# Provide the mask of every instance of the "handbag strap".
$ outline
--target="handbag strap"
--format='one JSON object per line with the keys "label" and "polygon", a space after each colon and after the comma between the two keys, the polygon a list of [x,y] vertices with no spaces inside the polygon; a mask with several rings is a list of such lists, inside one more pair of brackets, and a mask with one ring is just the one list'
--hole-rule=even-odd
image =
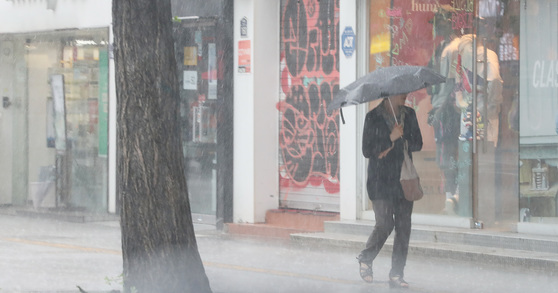
{"label": "handbag strap", "polygon": [[[405,118],[405,113],[406,111],[404,107],[403,106],[401,110],[400,108],[401,123],[400,124],[403,128],[404,124]],[[402,138],[404,141],[404,152],[408,153],[408,141],[404,138],[402,136]]]}
{"label": "handbag strap", "polygon": [[406,108],[404,107],[403,106],[400,110],[401,123],[399,124],[403,127],[404,126],[405,116]]}
{"label": "handbag strap", "polygon": [[404,141],[404,146],[403,151],[408,154],[408,144],[407,140],[403,139]]}

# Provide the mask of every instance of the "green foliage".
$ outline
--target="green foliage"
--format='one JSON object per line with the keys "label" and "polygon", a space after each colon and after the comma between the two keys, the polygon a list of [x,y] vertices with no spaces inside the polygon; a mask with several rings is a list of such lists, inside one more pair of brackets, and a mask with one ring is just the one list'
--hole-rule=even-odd
{"label": "green foliage", "polygon": [[[123,272],[121,274],[115,277],[105,277],[105,282],[109,285],[115,284],[122,285],[124,284]],[[130,289],[130,293],[138,293],[138,291],[136,287],[131,287]]]}
{"label": "green foliage", "polygon": [[116,284],[123,285],[123,273],[115,277],[109,278],[111,277],[105,277],[105,282],[109,285]]}

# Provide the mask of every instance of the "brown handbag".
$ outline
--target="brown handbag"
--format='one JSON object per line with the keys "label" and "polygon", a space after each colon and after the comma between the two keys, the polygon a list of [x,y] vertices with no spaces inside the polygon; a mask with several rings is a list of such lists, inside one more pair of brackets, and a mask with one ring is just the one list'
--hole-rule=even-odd
{"label": "brown handbag", "polygon": [[[400,177],[400,181],[405,198],[409,201],[413,201],[420,200],[424,194],[420,183],[420,179],[412,161],[408,153],[408,144],[407,140],[404,140],[404,159],[402,165]],[[391,102],[388,98],[394,118],[395,124],[399,125],[396,115]],[[403,125],[405,117],[405,113],[403,111],[401,114],[401,125]]]}
{"label": "brown handbag", "polygon": [[408,144],[406,140],[404,143],[404,159],[402,165],[400,178],[400,182],[402,187],[405,198],[409,201],[413,201],[420,200],[424,194],[420,182],[420,178],[408,153]]}

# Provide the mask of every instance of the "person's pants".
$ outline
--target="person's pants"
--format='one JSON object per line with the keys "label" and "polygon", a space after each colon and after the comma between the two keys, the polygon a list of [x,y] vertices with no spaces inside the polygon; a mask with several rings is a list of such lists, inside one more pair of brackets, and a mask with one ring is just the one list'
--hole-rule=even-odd
{"label": "person's pants", "polygon": [[411,216],[414,203],[403,198],[394,200],[373,200],[373,207],[375,214],[376,223],[374,229],[367,242],[366,247],[362,252],[362,260],[372,262],[376,257],[394,228],[395,228],[395,234],[392,257],[392,267],[390,273],[390,277],[400,276],[404,277],[404,269],[407,257],[411,230]]}
{"label": "person's pants", "polygon": [[448,191],[452,196],[456,194],[457,188],[457,175],[458,173],[457,168],[448,168],[450,169],[445,169],[443,170],[444,174],[444,190],[447,194]]}
{"label": "person's pants", "polygon": [[456,194],[457,186],[457,179],[458,171],[456,166],[458,158],[458,151],[457,138],[456,141],[451,143],[448,142],[444,143],[436,142],[436,159],[437,163],[440,168],[444,173],[444,192],[449,192],[452,196]]}

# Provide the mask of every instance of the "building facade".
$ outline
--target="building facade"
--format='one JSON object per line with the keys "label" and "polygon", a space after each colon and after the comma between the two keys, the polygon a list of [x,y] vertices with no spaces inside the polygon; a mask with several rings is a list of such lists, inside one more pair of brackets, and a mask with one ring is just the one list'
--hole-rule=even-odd
{"label": "building facade", "polygon": [[[119,213],[116,176],[116,102],[112,38],[112,1],[0,1],[0,46],[2,53],[0,60],[0,86],[4,106],[0,110],[0,154],[2,163],[0,185],[0,204],[25,209],[32,208],[41,212]],[[232,220],[232,141],[232,36],[232,1],[173,1],[172,5],[177,57],[180,86],[182,139],[184,150],[185,175],[188,179],[189,195],[194,219],[199,222],[221,225]]]}
{"label": "building facade", "polygon": [[[366,161],[361,154],[363,118],[378,102],[344,108],[344,124],[338,112],[329,113],[325,110],[339,88],[380,67],[410,64],[431,67],[446,76],[446,83],[409,94],[407,104],[416,110],[425,144],[414,158],[426,196],[414,204],[414,223],[472,228],[479,227],[557,234],[558,155],[557,52],[558,5],[551,0],[389,0],[240,0],[232,1],[173,1],[177,58],[181,91],[184,154],[192,208],[197,221],[216,223],[263,223],[268,209],[314,210],[338,213],[342,219],[374,220],[372,205],[366,193]],[[111,1],[1,1],[0,6],[0,89],[4,106],[0,109],[1,149],[0,204],[26,205],[32,202],[40,208],[63,207],[115,213],[118,209],[115,177],[116,140],[114,68],[111,53]],[[22,23],[30,13],[36,16]]]}
{"label": "building facade", "polygon": [[[371,1],[278,0],[271,3],[245,0],[235,2],[235,147],[234,200],[235,222],[265,222],[265,209],[286,208],[339,212],[342,219],[374,220],[372,205],[365,191],[366,163],[360,152],[364,116],[376,103],[344,108],[344,125],[337,112],[330,114],[324,110],[339,88],[380,67],[400,65],[418,65],[431,67],[447,77],[445,84],[410,93],[406,104],[416,110],[425,146],[414,158],[426,196],[414,208],[414,223],[471,228],[499,228],[523,232],[555,233],[557,183],[555,177],[556,131],[555,32],[556,4],[552,1],[455,0]],[[239,123],[254,131],[238,133]],[[241,167],[236,164],[240,161],[249,163]],[[247,141],[249,148],[240,147]]]}
{"label": "building facade", "polygon": [[115,212],[116,206],[114,166],[115,146],[115,96],[114,92],[113,63],[109,45],[112,39],[111,24],[111,1],[1,1],[0,6],[1,23],[0,36],[0,45],[2,49],[0,87],[2,92],[3,106],[1,110],[1,157],[0,202],[5,205],[21,206],[31,205],[35,208],[53,209],[62,208],[74,211]]}

